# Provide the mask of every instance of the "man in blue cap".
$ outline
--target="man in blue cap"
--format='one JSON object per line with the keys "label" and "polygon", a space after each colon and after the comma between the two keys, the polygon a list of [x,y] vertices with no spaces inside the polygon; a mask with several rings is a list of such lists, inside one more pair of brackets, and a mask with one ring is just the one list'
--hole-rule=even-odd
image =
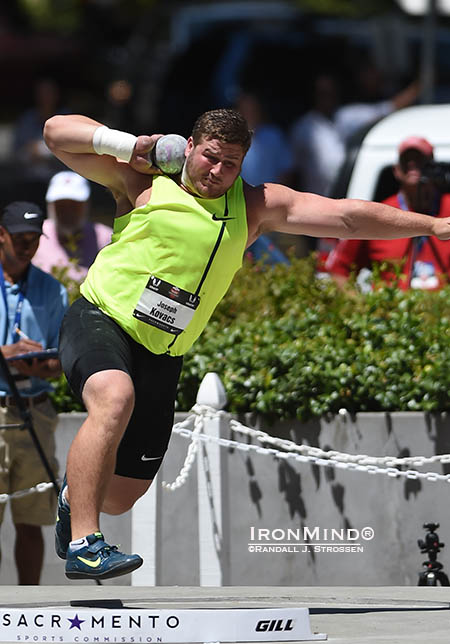
{"label": "man in blue cap", "polygon": [[[49,274],[34,266],[31,262],[39,244],[44,217],[38,205],[27,202],[12,202],[4,209],[0,221],[0,317],[1,351],[8,362],[23,402],[30,410],[34,429],[52,470],[56,473],[57,467],[54,438],[57,416],[48,396],[51,386],[47,379],[61,374],[59,358],[37,359],[13,359],[17,356],[57,346],[60,323],[67,307],[67,294],[65,288]],[[16,531],[15,553],[19,585],[39,584],[43,561],[44,547],[41,526],[54,524],[56,495],[51,488],[44,492],[11,499],[11,512]],[[49,478],[29,433],[19,428],[2,428],[0,432],[0,494],[10,494],[33,487]],[[21,417],[5,375],[0,373],[0,427],[21,423]],[[5,503],[0,505],[0,522],[3,517]]]}

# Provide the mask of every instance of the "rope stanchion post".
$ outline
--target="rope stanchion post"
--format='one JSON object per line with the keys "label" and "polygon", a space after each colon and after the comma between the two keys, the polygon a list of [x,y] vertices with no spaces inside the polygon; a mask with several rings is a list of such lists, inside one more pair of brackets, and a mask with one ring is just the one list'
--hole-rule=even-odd
{"label": "rope stanchion post", "polygon": [[198,449],[199,457],[197,461],[198,485],[199,547],[200,586],[220,586],[229,584],[230,562],[228,500],[228,484],[226,454],[218,442],[222,437],[228,422],[225,414],[220,412],[227,403],[227,399],[224,387],[218,375],[214,373],[208,373],[202,382],[197,397],[197,406],[208,406],[211,413],[203,415],[203,434],[214,440],[201,442]]}

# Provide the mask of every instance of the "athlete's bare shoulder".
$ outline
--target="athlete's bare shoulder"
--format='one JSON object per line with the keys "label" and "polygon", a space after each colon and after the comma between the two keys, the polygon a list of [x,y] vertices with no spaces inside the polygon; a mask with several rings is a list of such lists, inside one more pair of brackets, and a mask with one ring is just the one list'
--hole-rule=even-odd
{"label": "athlete's bare shoulder", "polygon": [[246,202],[249,237],[249,243],[251,243],[261,234],[276,230],[283,232],[286,228],[286,218],[289,210],[294,202],[303,199],[303,195],[284,185],[275,183],[266,183],[256,186],[252,186],[244,183],[244,194]]}
{"label": "athlete's bare shoulder", "polygon": [[251,244],[261,234],[262,216],[265,207],[264,184],[256,186],[251,185],[243,181],[243,185],[247,219],[248,233],[248,243]]}
{"label": "athlete's bare shoulder", "polygon": [[116,217],[128,213],[132,209],[143,206],[150,200],[153,181],[153,175],[148,175],[137,172],[127,164],[123,164],[123,185],[124,189],[117,191],[111,190],[116,203]]}

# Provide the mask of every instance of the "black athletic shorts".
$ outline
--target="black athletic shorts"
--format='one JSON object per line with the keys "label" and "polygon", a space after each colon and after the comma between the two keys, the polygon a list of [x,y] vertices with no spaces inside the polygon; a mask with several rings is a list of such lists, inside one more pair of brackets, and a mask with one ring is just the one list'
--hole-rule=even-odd
{"label": "black athletic shorts", "polygon": [[74,393],[81,399],[84,385],[87,379],[96,372],[111,369],[121,370],[130,375],[135,387],[135,407],[131,418],[118,449],[115,473],[122,476],[143,479],[152,479],[158,471],[167,448],[173,426],[175,397],[182,364],[182,357],[154,354],[135,341],[112,319],[87,300],[81,296],[67,311],[61,326],[59,348],[63,370]]}

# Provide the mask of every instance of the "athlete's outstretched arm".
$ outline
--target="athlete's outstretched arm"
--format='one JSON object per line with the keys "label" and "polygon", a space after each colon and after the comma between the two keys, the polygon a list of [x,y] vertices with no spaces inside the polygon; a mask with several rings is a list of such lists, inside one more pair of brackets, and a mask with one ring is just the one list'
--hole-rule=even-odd
{"label": "athlete's outstretched arm", "polygon": [[319,237],[358,239],[392,239],[396,238],[434,235],[441,239],[450,239],[450,218],[436,218],[421,214],[404,211],[381,203],[352,199],[332,199],[309,193],[302,193],[278,184],[265,184],[255,187],[245,185],[245,193],[249,223],[249,243],[253,232],[254,238],[263,232],[275,231]]}

